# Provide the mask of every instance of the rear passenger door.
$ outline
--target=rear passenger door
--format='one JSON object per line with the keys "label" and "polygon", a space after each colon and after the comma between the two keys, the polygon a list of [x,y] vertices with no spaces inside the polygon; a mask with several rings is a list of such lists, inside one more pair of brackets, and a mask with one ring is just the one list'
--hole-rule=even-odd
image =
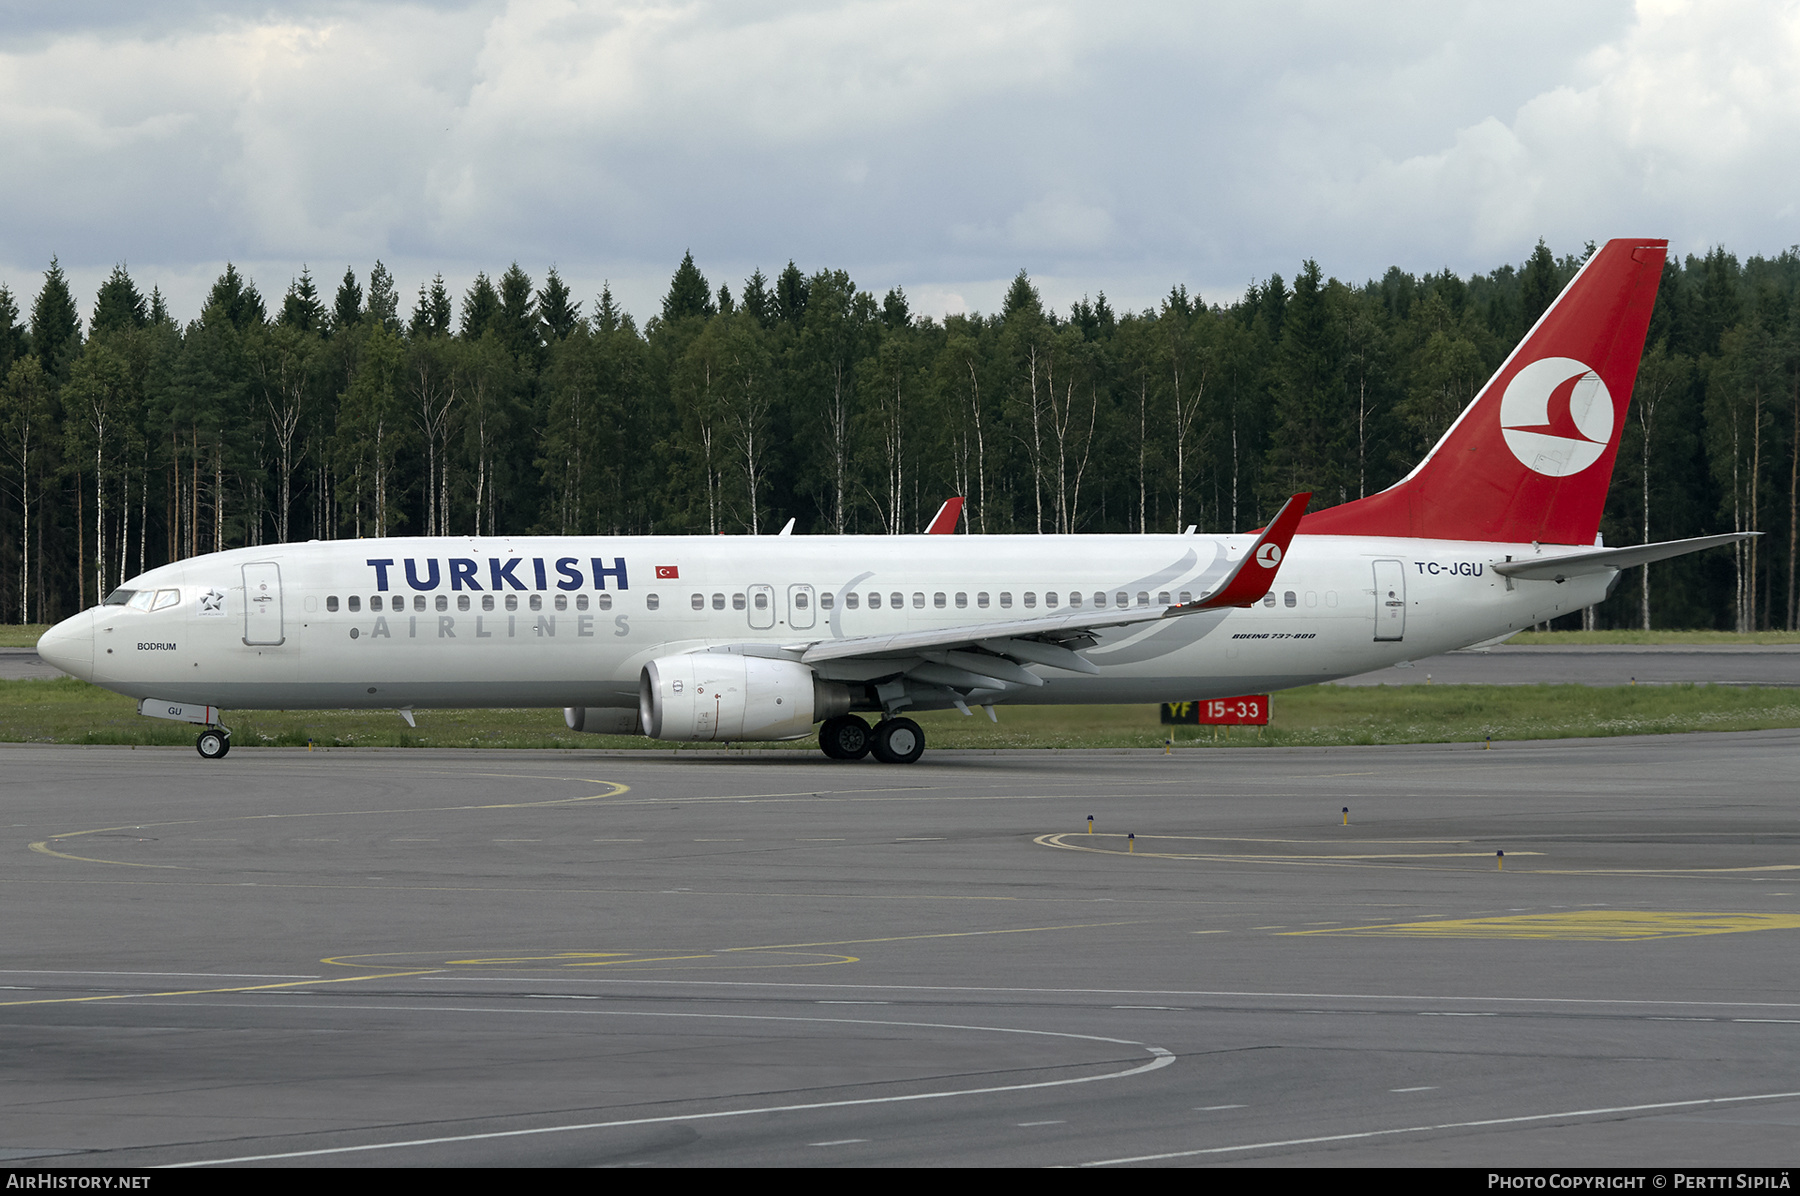
{"label": "rear passenger door", "polygon": [[1378,560],[1373,562],[1375,610],[1375,641],[1403,641],[1406,612],[1405,581],[1402,562],[1395,560]]}

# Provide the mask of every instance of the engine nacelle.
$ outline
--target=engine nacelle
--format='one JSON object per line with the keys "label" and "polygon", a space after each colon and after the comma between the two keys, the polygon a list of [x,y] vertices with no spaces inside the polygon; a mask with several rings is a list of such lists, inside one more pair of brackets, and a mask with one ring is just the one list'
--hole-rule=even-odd
{"label": "engine nacelle", "polygon": [[640,721],[640,711],[636,708],[609,708],[578,707],[565,709],[565,723],[572,731],[599,734],[637,736],[644,734]]}
{"label": "engine nacelle", "polygon": [[814,723],[849,711],[849,690],[844,684],[820,680],[810,667],[788,660],[708,652],[659,658],[646,664],[640,678],[640,716],[644,734],[660,739],[709,741],[790,739],[808,735]]}

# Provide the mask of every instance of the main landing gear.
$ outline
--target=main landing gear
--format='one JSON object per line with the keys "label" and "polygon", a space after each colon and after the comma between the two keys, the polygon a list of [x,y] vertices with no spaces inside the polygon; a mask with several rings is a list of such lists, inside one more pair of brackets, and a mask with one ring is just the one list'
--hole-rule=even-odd
{"label": "main landing gear", "polygon": [[919,759],[925,747],[925,737],[917,722],[904,718],[883,719],[873,730],[861,719],[853,715],[842,715],[826,721],[819,730],[820,748],[832,759],[853,760],[872,753],[882,763],[909,764]]}
{"label": "main landing gear", "polygon": [[209,760],[220,759],[227,755],[230,749],[230,732],[222,727],[208,727],[197,737],[196,748],[200,756]]}

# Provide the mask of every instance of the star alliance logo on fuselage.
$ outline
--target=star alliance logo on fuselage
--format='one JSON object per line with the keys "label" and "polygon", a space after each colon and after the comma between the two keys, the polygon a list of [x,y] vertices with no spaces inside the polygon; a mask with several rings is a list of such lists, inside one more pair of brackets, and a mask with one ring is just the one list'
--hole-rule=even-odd
{"label": "star alliance logo on fuselage", "polygon": [[1525,365],[1509,382],[1501,400],[1499,421],[1505,442],[1518,460],[1537,473],[1551,477],[1569,477],[1590,467],[1604,455],[1614,431],[1615,415],[1611,393],[1595,371],[1580,361],[1564,357],[1548,357]]}
{"label": "star alliance logo on fuselage", "polygon": [[203,616],[209,616],[220,617],[224,615],[225,594],[215,588],[202,594],[199,599],[199,613]]}

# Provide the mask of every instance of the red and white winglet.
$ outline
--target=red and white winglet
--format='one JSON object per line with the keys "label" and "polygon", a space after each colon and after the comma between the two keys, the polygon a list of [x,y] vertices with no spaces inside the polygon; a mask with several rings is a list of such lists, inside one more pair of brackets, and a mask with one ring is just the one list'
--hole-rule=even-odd
{"label": "red and white winglet", "polygon": [[1288,500],[1254,543],[1235,569],[1214,592],[1193,602],[1169,609],[1171,614],[1183,614],[1224,607],[1249,607],[1262,599],[1271,589],[1281,564],[1312,496],[1309,492],[1294,495]]}

